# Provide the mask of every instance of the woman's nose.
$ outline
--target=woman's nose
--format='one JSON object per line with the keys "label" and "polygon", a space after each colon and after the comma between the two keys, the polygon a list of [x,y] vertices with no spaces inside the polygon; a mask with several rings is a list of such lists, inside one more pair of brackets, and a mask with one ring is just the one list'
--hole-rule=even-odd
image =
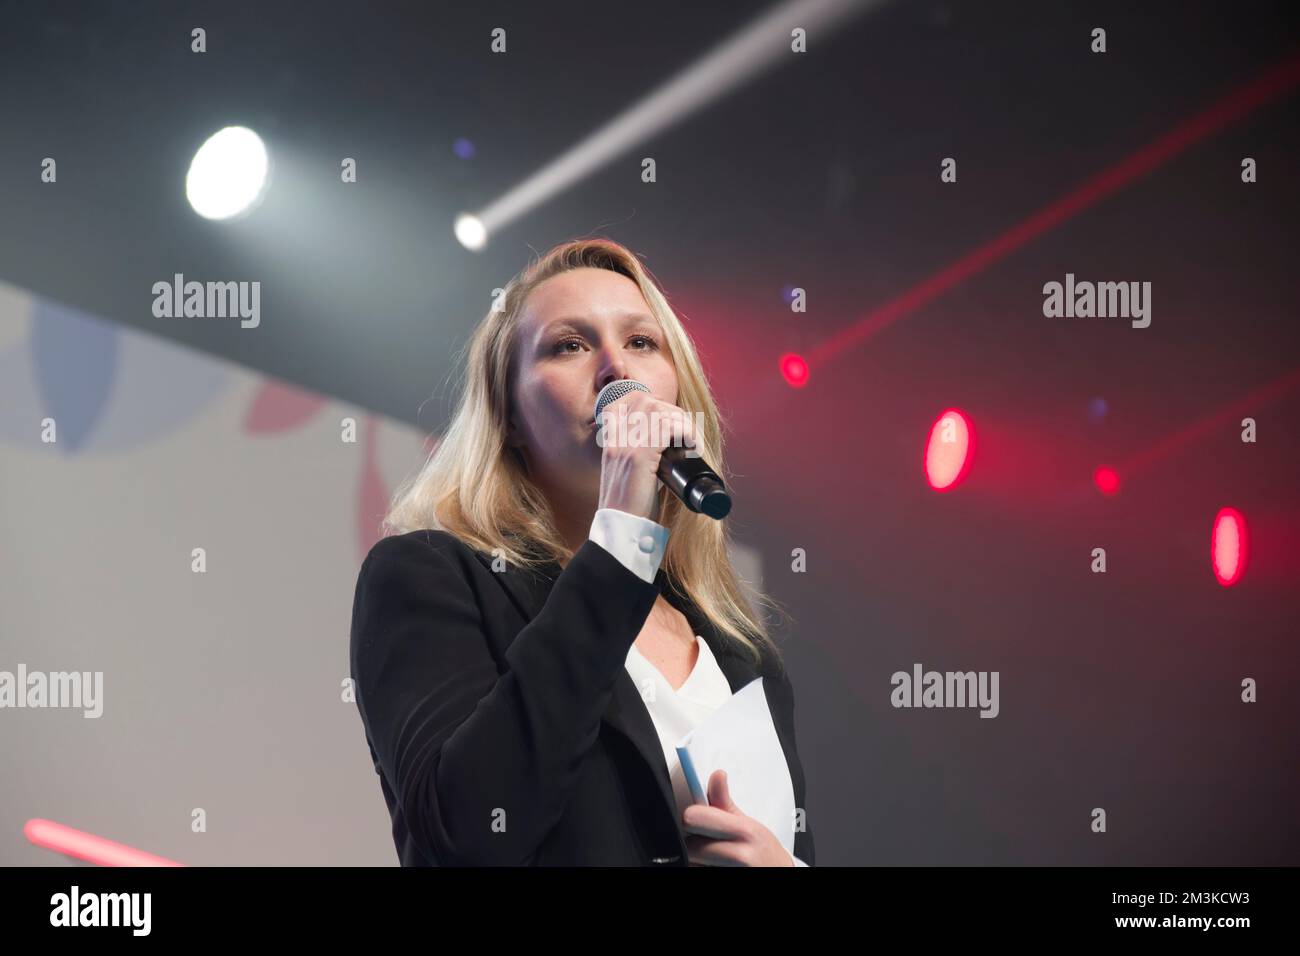
{"label": "woman's nose", "polygon": [[625,361],[620,357],[612,359],[605,364],[598,375],[595,392],[597,395],[609,382],[624,379],[629,377]]}

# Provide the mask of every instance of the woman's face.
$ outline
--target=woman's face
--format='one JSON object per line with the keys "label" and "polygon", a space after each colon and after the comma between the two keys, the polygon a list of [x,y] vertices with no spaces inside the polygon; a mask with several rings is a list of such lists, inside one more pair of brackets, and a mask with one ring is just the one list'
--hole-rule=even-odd
{"label": "woman's face", "polygon": [[535,288],[525,302],[517,330],[510,443],[521,447],[533,479],[545,490],[558,489],[581,499],[598,495],[602,455],[592,420],[596,396],[608,382],[629,377],[644,384],[655,398],[677,405],[677,379],[667,341],[635,281],[603,268],[577,268],[552,277]]}

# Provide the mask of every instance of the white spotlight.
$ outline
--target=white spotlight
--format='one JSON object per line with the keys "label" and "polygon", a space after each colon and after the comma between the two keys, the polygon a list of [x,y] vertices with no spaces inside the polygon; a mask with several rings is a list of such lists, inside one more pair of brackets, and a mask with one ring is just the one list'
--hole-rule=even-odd
{"label": "white spotlight", "polygon": [[487,237],[487,232],[483,223],[477,216],[466,213],[459,215],[455,222],[454,229],[457,239],[468,249],[476,251],[484,247]]}
{"label": "white spotlight", "polygon": [[475,221],[484,233],[495,233],[588,174],[674,124],[684,120],[766,70],[803,59],[791,53],[792,31],[800,27],[818,46],[830,38],[834,26],[856,14],[884,6],[889,0],[788,0],[767,11],[661,85],[479,211]]}
{"label": "white spotlight", "polygon": [[195,154],[186,178],[187,197],[194,210],[205,218],[218,220],[234,217],[255,207],[265,193],[269,168],[269,158],[262,140],[252,131],[244,127],[226,127],[210,137]]}

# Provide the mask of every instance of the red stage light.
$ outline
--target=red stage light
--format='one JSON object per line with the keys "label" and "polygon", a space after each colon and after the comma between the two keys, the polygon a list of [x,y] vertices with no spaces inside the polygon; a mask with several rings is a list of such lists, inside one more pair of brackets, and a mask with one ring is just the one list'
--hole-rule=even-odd
{"label": "red stage light", "polygon": [[96,865],[118,867],[135,866],[156,866],[179,867],[183,864],[102,837],[42,818],[34,818],[26,821],[23,833],[35,845]]}
{"label": "red stage light", "polygon": [[942,413],[931,428],[925,453],[924,466],[928,484],[935,490],[941,492],[951,490],[965,478],[969,471],[973,453],[973,431],[966,416],[958,410],[949,408]]}
{"label": "red stage light", "polygon": [[1113,468],[1102,466],[1096,469],[1093,478],[1095,485],[1101,493],[1110,496],[1116,494],[1120,487],[1120,481],[1118,473]]}
{"label": "red stage light", "polygon": [[1236,508],[1226,507],[1217,512],[1212,533],[1212,565],[1217,580],[1223,587],[1232,586],[1239,581],[1244,571],[1247,556],[1246,525],[1244,517]]}
{"label": "red stage light", "polygon": [[787,383],[793,387],[802,387],[807,383],[809,376],[809,367],[803,357],[793,353],[787,353],[780,358],[780,367],[781,373]]}

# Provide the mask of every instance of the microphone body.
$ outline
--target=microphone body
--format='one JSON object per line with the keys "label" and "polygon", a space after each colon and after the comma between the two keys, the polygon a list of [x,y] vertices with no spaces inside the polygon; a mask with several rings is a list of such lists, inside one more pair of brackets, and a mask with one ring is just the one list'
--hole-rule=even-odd
{"label": "microphone body", "polygon": [[[731,496],[720,477],[698,454],[691,454],[691,449],[674,445],[664,449],[657,473],[660,480],[692,511],[720,520],[728,514],[732,505]],[[597,396],[593,420],[599,422],[605,407],[632,391],[651,391],[643,384],[631,379],[621,379],[608,383]]]}
{"label": "microphone body", "polygon": [[721,479],[700,455],[690,456],[686,447],[670,446],[664,450],[657,474],[662,482],[691,510],[719,520],[729,513],[732,503],[730,494],[726,489]]}

